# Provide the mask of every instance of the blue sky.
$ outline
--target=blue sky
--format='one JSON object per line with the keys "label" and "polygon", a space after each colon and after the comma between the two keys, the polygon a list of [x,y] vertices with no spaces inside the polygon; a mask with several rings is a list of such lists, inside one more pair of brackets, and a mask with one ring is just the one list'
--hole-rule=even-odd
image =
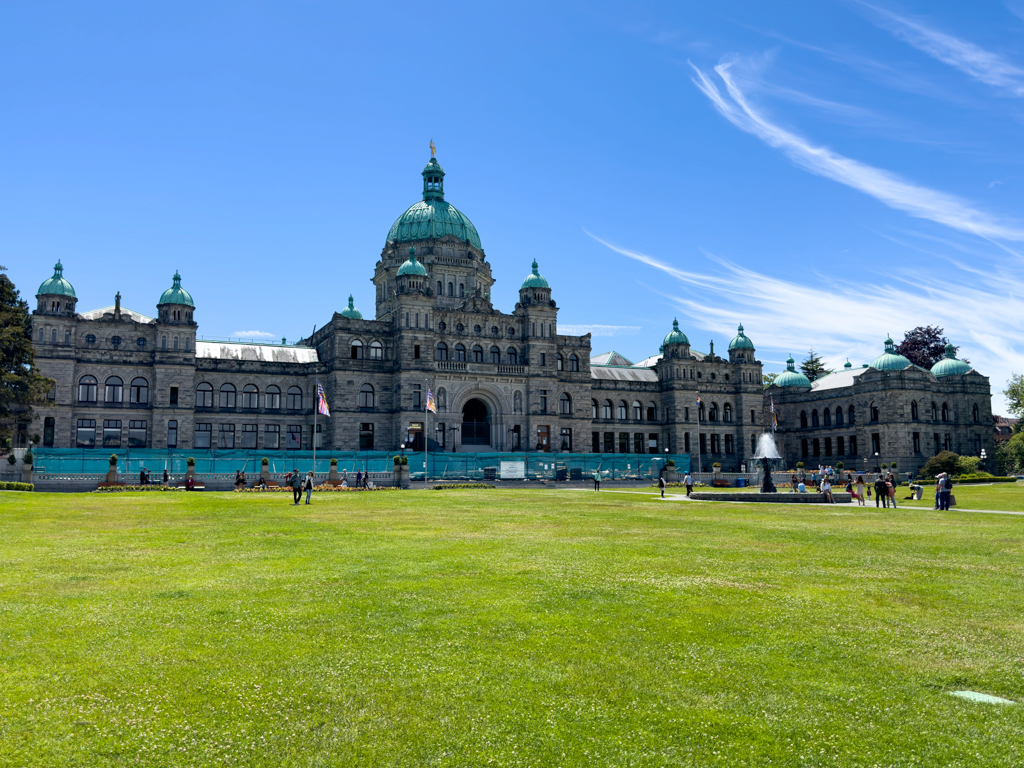
{"label": "blue sky", "polygon": [[1024,3],[849,2],[593,3],[7,3],[0,6],[0,258],[24,293],[32,294],[60,257],[85,309],[105,306],[119,289],[125,306],[150,314],[176,268],[196,300],[201,335],[298,338],[345,306],[350,291],[367,317],[373,314],[372,270],[392,221],[418,197],[431,137],[446,172],[446,196],[475,222],[498,281],[492,298],[508,312],[533,257],[552,284],[563,330],[594,328],[594,352],[615,349],[636,360],[653,353],[676,315],[696,350],[724,349],[741,321],[769,372],[814,347],[831,365],[870,362],[886,338],[920,324],[940,325],[998,391],[1012,371],[1024,372],[1024,57]]}

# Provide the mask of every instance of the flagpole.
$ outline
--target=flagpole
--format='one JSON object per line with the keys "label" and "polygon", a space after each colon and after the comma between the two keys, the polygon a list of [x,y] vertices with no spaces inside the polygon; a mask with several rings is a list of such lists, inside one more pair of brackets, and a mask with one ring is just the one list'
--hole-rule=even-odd
{"label": "flagpole", "polygon": [[312,440],[313,450],[313,468],[314,485],[315,483],[315,470],[316,448],[316,437],[317,415],[319,408],[319,382],[317,378],[314,393],[314,419]]}
{"label": "flagpole", "polygon": [[700,398],[698,390],[697,395],[697,442],[698,464],[698,472],[702,474],[702,462],[700,436],[700,408],[702,404]]}
{"label": "flagpole", "polygon": [[424,481],[425,483],[424,488],[426,488],[426,484],[429,478],[428,463],[428,428],[429,410],[431,391],[429,387],[429,382],[425,378],[425,382],[428,386],[427,393],[424,403],[424,424],[423,428],[424,446],[424,468],[425,474]]}

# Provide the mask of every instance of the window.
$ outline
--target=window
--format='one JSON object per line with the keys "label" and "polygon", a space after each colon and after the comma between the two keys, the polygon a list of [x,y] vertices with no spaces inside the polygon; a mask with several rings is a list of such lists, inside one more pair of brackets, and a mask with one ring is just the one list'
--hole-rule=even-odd
{"label": "window", "polygon": [[148,404],[148,383],[146,379],[138,377],[131,380],[130,388],[130,404]]}
{"label": "window", "polygon": [[78,419],[77,424],[76,443],[77,447],[84,447],[91,448],[95,447],[96,439],[96,421],[92,419]]}
{"label": "window", "polygon": [[374,387],[368,383],[364,383],[360,388],[358,399],[359,408],[374,408],[375,396]]}
{"label": "window", "polygon": [[465,293],[465,291],[464,284],[460,283],[459,286],[459,296],[460,298],[464,297]]}
{"label": "window", "polygon": [[624,400],[620,401],[617,407],[617,418],[620,420],[626,420],[628,417],[627,409],[627,405]]}
{"label": "window", "polygon": [[726,403],[723,408],[723,422],[731,423],[733,419],[732,412],[732,407],[730,403]]}
{"label": "window", "polygon": [[714,432],[711,436],[711,452],[714,454],[721,454],[721,436]]}
{"label": "window", "polygon": [[287,390],[286,399],[286,406],[287,410],[297,411],[302,409],[303,392],[298,386],[292,386]]}
{"label": "window", "polygon": [[612,417],[612,404],[610,400],[605,400],[602,405],[601,418],[610,420]]}
{"label": "window", "polygon": [[454,297],[454,285],[451,281],[448,284],[448,296],[450,297]]}
{"label": "window", "polygon": [[446,323],[442,320],[438,325],[438,330],[443,333],[446,329]]}
{"label": "window", "polygon": [[221,386],[219,394],[219,408],[224,409],[234,409],[236,406],[236,389],[234,384],[226,383]]}
{"label": "window", "polygon": [[801,456],[806,459],[809,456],[808,441],[806,438],[801,440]]}
{"label": "window", "polygon": [[173,350],[178,350],[179,346],[179,339],[176,335],[173,338]]}
{"label": "window", "polygon": [[751,454],[756,454],[756,445],[757,439],[756,435],[751,434],[751,445],[750,450]]}
{"label": "window", "polygon": [[852,456],[858,456],[857,445],[857,438],[855,435],[851,435],[849,439],[849,454]]}
{"label": "window", "polygon": [[264,448],[276,450],[280,448],[280,425],[266,425],[264,431]]}
{"label": "window", "polygon": [[591,451],[594,453],[600,453],[601,447],[600,432],[592,432],[592,442]]}
{"label": "window", "polygon": [[422,390],[420,384],[412,384],[412,408],[416,410],[422,409]]}
{"label": "window", "polygon": [[875,422],[879,421],[879,409],[873,402],[869,407],[869,417],[871,422]]}
{"label": "window", "polygon": [[855,407],[852,405],[850,405],[847,410],[848,416],[848,423],[851,425],[855,424]]}
{"label": "window", "polygon": [[915,421],[919,419],[919,414],[918,405],[916,400],[911,402],[911,418]]}
{"label": "window", "polygon": [[119,404],[123,402],[123,383],[120,377],[112,376],[107,379],[105,383],[105,403],[114,404]]}
{"label": "window", "polygon": [[129,422],[128,447],[146,448],[147,443],[147,421],[131,420]]}
{"label": "window", "polygon": [[629,453],[630,447],[629,433],[625,432],[620,432],[618,435],[618,453]]}
{"label": "window", "polygon": [[243,424],[241,435],[240,448],[245,449],[255,449],[257,445],[258,425],[254,424]]}
{"label": "window", "polygon": [[819,427],[819,416],[817,410],[813,409],[811,413],[811,424],[812,428],[815,427]]}
{"label": "window", "polygon": [[95,403],[97,398],[97,381],[95,377],[87,375],[82,377],[79,382],[78,400],[82,403]]}
{"label": "window", "polygon": [[564,367],[564,361],[563,357],[560,353],[556,353],[556,371],[562,371]]}
{"label": "window", "polygon": [[518,354],[516,348],[510,346],[507,351],[507,363],[510,365],[518,365]]}
{"label": "window", "polygon": [[213,404],[213,390],[212,385],[204,382],[197,385],[196,392],[196,397],[195,408],[211,408]]}
{"label": "window", "polygon": [[374,427],[373,423],[360,423],[359,442],[359,450],[373,450],[374,446]]}
{"label": "window", "polygon": [[443,342],[437,344],[435,351],[435,359],[438,361],[448,361],[448,350],[447,345]]}
{"label": "window", "polygon": [[96,341],[96,336],[93,334],[87,334],[85,338],[87,344],[94,344]]}
{"label": "window", "polygon": [[684,452],[689,453],[691,449],[690,442],[690,433],[684,433]]}
{"label": "window", "polygon": [[286,437],[285,450],[300,450],[302,445],[302,425],[288,425],[286,428]]}
{"label": "window", "polygon": [[708,414],[708,420],[712,422],[718,421],[718,404],[715,402],[711,402],[711,407]]}
{"label": "window", "polygon": [[598,406],[597,401],[592,399],[592,414],[591,419],[598,419]]}
{"label": "window", "polygon": [[543,353],[540,353],[540,366],[545,367],[546,367],[546,353],[541,352]]}
{"label": "window", "polygon": [[259,392],[256,386],[252,384],[249,384],[244,386],[242,394],[242,401],[241,408],[248,410],[254,410],[258,408],[258,398]]}
{"label": "window", "polygon": [[569,372],[579,372],[579,357],[575,354],[571,354],[569,357]]}
{"label": "window", "polygon": [[219,427],[218,448],[235,448],[235,437],[234,439],[235,428],[233,424],[221,424]]}
{"label": "window", "polygon": [[657,421],[657,409],[654,403],[650,402],[647,407],[647,420],[652,422]]}
{"label": "window", "polygon": [[420,359],[420,345],[415,343],[414,348],[414,359]]}
{"label": "window", "polygon": [[560,395],[559,402],[559,413],[563,415],[571,415],[572,411],[572,403],[570,395],[564,392]]}
{"label": "window", "polygon": [[643,410],[642,404],[638,401],[633,401],[631,406],[632,412],[632,418],[635,420],[642,420]]}
{"label": "window", "polygon": [[830,409],[826,408],[823,413],[823,420],[824,426],[829,427],[832,421]]}
{"label": "window", "polygon": [[364,355],[363,343],[359,340],[353,340],[350,347],[351,359],[363,359]]}
{"label": "window", "polygon": [[944,436],[944,448],[947,452],[952,450],[952,443],[951,436],[948,432]]}
{"label": "window", "polygon": [[979,421],[979,408],[977,404],[974,404],[972,409],[973,421],[978,424]]}
{"label": "window", "polygon": [[57,330],[58,329],[55,328],[51,329],[51,343],[56,343],[57,341]]}
{"label": "window", "polygon": [[383,360],[383,347],[381,343],[376,341],[370,343],[370,360]]}
{"label": "window", "polygon": [[45,417],[44,422],[43,443],[44,447],[52,447],[54,442],[55,422],[54,417]]}
{"label": "window", "polygon": [[658,437],[657,433],[648,433],[648,452],[655,455],[659,453],[658,446]]}
{"label": "window", "polygon": [[937,454],[941,448],[940,437],[938,433],[933,433],[933,447],[934,445],[933,453]]}
{"label": "window", "polygon": [[931,404],[931,420],[936,422],[938,415],[937,404],[933,401]]}
{"label": "window", "polygon": [[941,410],[942,417],[942,421],[945,422],[949,421],[949,411],[947,403],[943,402]]}
{"label": "window", "polygon": [[178,405],[178,394],[179,388],[176,386],[171,386],[169,389],[169,404],[174,406]]}
{"label": "window", "polygon": [[465,346],[461,343],[457,343],[453,349],[454,354],[452,360],[459,362],[466,362],[466,351]]}
{"label": "window", "polygon": [[913,435],[913,450],[915,454],[921,454],[921,448],[920,433],[915,432]]}
{"label": "window", "polygon": [[115,348],[120,346],[122,340],[120,336],[116,336],[111,337],[110,342]]}
{"label": "window", "polygon": [[837,438],[837,454],[840,456],[845,456],[845,439],[842,435]]}
{"label": "window", "polygon": [[841,407],[837,407],[835,413],[835,422],[836,426],[842,426],[844,421],[843,411]]}
{"label": "window", "polygon": [[873,454],[880,454],[881,449],[880,444],[880,433],[872,433],[871,435],[872,449]]}
{"label": "window", "polygon": [[540,390],[539,407],[539,411],[542,413],[547,413],[547,390]]}
{"label": "window", "polygon": [[573,450],[572,429],[570,428],[560,428],[560,450],[566,452],[570,452]]}
{"label": "window", "polygon": [[644,433],[634,433],[633,438],[633,452],[638,454],[645,453],[644,446]]}
{"label": "window", "polygon": [[462,323],[457,323],[456,328],[457,333],[462,333],[464,329],[464,327]]}
{"label": "window", "polygon": [[167,338],[165,335],[161,337],[161,349],[166,350],[167,346]]}
{"label": "window", "polygon": [[314,441],[314,448],[322,448],[323,444],[323,424],[319,423],[315,426]]}
{"label": "window", "polygon": [[176,448],[178,443],[177,437],[178,435],[178,424],[177,420],[168,420],[167,439],[167,448]]}
{"label": "window", "polygon": [[266,387],[265,396],[265,407],[269,410],[279,410],[281,406],[281,396],[280,389],[274,385]]}
{"label": "window", "polygon": [[821,447],[819,438],[813,438],[813,453],[814,457],[820,457],[821,453]]}
{"label": "window", "polygon": [[473,362],[478,363],[484,363],[484,353],[482,347],[479,345],[474,345],[472,348],[472,354]]}
{"label": "window", "polygon": [[137,346],[141,349],[145,347],[146,343],[146,339],[142,337],[138,337],[136,342]]}
{"label": "window", "polygon": [[728,433],[725,437],[725,452],[727,455],[731,455],[735,453],[734,446],[734,436]]}
{"label": "window", "polygon": [[689,421],[690,419],[689,411],[689,407],[684,407],[684,421]]}
{"label": "window", "polygon": [[800,427],[806,429],[808,425],[807,415],[805,411],[801,411],[800,416]]}
{"label": "window", "polygon": [[825,445],[825,456],[832,456],[832,437],[826,437],[824,441]]}
{"label": "window", "polygon": [[436,286],[436,294],[439,296],[443,296],[443,285],[441,281],[437,281]]}
{"label": "window", "polygon": [[120,420],[104,420],[103,425],[103,447],[108,447],[119,448],[121,445],[121,431],[122,425]]}
{"label": "window", "polygon": [[500,349],[496,346],[491,346],[489,351],[490,353],[490,362],[493,364],[499,364],[501,361],[501,354]]}

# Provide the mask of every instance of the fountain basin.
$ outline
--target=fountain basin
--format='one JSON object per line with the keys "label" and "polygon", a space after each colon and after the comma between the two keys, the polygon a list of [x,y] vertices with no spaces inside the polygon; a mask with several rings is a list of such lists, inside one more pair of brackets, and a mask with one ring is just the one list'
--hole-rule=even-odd
{"label": "fountain basin", "polygon": [[[693,492],[689,498],[702,501],[760,502],[767,503],[796,504],[827,503],[823,493],[774,493],[742,492],[733,493],[725,492]],[[833,492],[832,496],[835,503],[849,503],[852,499],[851,494],[843,492]]]}

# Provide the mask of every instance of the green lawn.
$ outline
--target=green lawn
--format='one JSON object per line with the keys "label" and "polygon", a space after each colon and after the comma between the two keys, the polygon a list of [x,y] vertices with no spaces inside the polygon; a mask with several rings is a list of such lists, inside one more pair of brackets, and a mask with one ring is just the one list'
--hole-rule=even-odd
{"label": "green lawn", "polygon": [[[291,507],[285,494],[0,494],[0,765],[9,766],[746,766],[1021,766],[1024,756],[1024,517],[970,513],[657,501],[643,494],[543,490],[323,493],[312,506]],[[981,705],[946,695],[956,689],[976,690],[1023,702],[1012,706]]]}

